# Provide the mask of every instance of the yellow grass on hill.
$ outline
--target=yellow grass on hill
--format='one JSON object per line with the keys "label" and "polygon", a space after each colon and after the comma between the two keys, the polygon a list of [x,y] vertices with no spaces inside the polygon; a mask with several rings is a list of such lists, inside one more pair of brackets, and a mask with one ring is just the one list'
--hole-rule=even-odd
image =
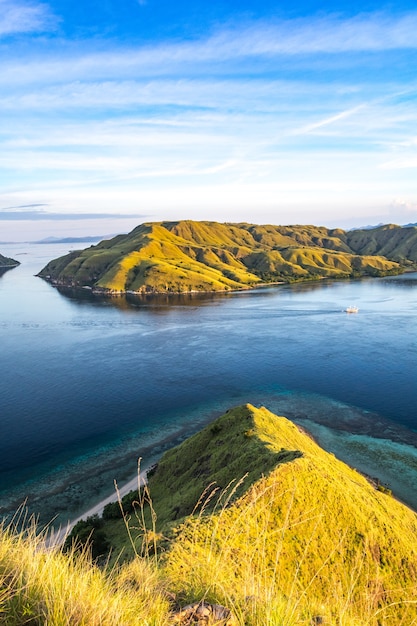
{"label": "yellow grass on hill", "polygon": [[236,613],[245,615],[244,624],[310,624],[314,615],[322,617],[325,624],[410,625],[417,622],[417,519],[416,514],[391,497],[377,490],[359,473],[323,450],[286,418],[278,418],[265,409],[248,406],[236,410],[236,418],[246,428],[247,414],[253,419],[252,431],[271,451],[278,454],[282,448],[301,451],[302,456],[281,464],[264,478],[254,483],[237,502],[207,516],[186,519],[165,559],[173,587],[188,598],[204,596],[233,607]]}
{"label": "yellow grass on hill", "polygon": [[[149,483],[155,495],[152,511],[166,520],[158,527],[157,521],[146,527],[148,498],[137,497],[140,506],[125,519],[132,542],[143,541],[149,546],[168,529],[169,535],[153,555],[135,556],[130,562],[102,570],[91,562],[86,552],[63,554],[58,548],[48,549],[42,534],[36,534],[33,528],[21,533],[4,527],[0,529],[0,623],[9,626],[131,626],[167,626],[173,623],[173,609],[202,599],[231,608],[239,626],[411,626],[417,623],[417,515],[394,498],[375,489],[361,474],[322,450],[309,436],[288,420],[264,409],[246,405],[230,411],[168,453],[161,460]],[[198,506],[186,513],[187,503],[176,531],[172,533],[173,513],[196,487],[207,486]],[[244,465],[250,480],[245,480]]]}
{"label": "yellow grass on hill", "polygon": [[340,278],[383,275],[400,272],[417,262],[417,228],[386,227],[367,231],[346,231],[313,226],[261,226],[249,224],[226,224],[186,220],[175,222],[144,223],[126,235],[121,235],[80,252],[75,252],[50,262],[38,275],[56,284],[71,286],[88,286],[106,293],[171,293],[221,291],[244,289],[263,283],[324,278]]}

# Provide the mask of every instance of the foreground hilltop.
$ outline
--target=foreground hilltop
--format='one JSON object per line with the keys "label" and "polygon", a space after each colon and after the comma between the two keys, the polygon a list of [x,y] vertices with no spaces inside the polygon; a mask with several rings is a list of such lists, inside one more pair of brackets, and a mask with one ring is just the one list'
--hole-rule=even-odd
{"label": "foreground hilltop", "polygon": [[57,285],[89,287],[105,293],[152,293],[235,290],[248,288],[264,283],[324,278],[339,278],[383,275],[402,272],[407,267],[417,265],[417,228],[390,225],[370,230],[347,231],[311,226],[262,226],[250,224],[224,224],[213,222],[180,221],[142,224],[126,235],[120,235],[82,251],[76,251],[50,262],[38,275]]}
{"label": "foreground hilltop", "polygon": [[[146,626],[193,625],[197,621],[178,621],[178,607],[203,600],[232,610],[237,626],[313,626],[319,624],[337,626],[410,626],[417,622],[417,514],[317,445],[306,433],[284,417],[278,417],[265,408],[243,405],[227,412],[200,432],[165,454],[149,476],[148,486],[123,499],[124,517],[117,520],[118,506],[108,505],[104,511],[104,520],[85,521],[117,549],[125,548],[116,566],[100,569],[91,563],[85,553],[78,554],[73,548],[68,555],[45,545],[42,534],[0,528],[0,622],[11,626],[30,625]],[[216,626],[230,624],[222,619]]]}
{"label": "foreground hilltop", "polygon": [[[124,498],[125,519],[116,520],[118,506],[107,505],[100,528],[100,541],[105,534],[118,554],[123,546],[135,563],[144,548],[159,557],[158,571],[171,597],[182,605],[203,599],[232,608],[242,626],[284,626],[322,624],[345,626],[364,624],[371,626],[412,625],[417,619],[417,516],[383,489],[320,448],[308,435],[286,418],[276,416],[265,408],[244,405],[231,410],[201,431],[165,454],[149,476],[148,491]],[[125,525],[129,528],[129,541]]]}

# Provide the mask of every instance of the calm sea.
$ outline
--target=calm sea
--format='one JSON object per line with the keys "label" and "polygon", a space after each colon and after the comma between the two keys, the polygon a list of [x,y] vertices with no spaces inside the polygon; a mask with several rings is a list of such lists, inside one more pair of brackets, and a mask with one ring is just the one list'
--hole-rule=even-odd
{"label": "calm sea", "polygon": [[[0,276],[0,514],[9,515],[24,501],[44,521],[73,518],[113,491],[115,479],[120,485],[135,475],[138,456],[147,462],[232,406],[247,402],[268,407],[306,427],[324,447],[356,467],[385,481],[401,499],[417,509],[417,273],[387,278],[278,286],[222,296],[99,299],[86,291],[62,293],[34,275],[50,260],[68,252],[69,245],[8,244],[0,246],[1,254],[18,259],[22,264]],[[346,314],[343,309],[352,304],[359,307],[359,314]]]}

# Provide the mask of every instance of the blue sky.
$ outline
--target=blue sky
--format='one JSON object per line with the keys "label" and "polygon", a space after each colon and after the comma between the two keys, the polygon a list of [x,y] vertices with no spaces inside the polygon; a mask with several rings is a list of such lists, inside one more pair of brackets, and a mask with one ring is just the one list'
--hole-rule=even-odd
{"label": "blue sky", "polygon": [[382,222],[417,223],[417,10],[412,3],[335,2],[325,8],[313,0],[292,4],[267,1],[214,2],[170,2],[154,0],[96,0],[72,1],[0,0],[0,241],[19,240],[51,235],[107,234],[127,231],[142,221],[191,218],[278,224],[312,223],[346,228]]}

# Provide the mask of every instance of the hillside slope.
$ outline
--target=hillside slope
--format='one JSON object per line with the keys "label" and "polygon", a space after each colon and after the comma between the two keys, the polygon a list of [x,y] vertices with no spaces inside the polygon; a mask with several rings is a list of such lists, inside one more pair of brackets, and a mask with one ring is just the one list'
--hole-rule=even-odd
{"label": "hillside slope", "polygon": [[6,257],[0,254],[0,269],[14,267],[20,265],[19,261],[17,261],[11,258]]}
{"label": "hillside slope", "polygon": [[413,226],[401,228],[393,224],[389,224],[374,229],[350,231],[346,233],[346,240],[351,250],[358,254],[369,255],[381,255],[392,260],[407,264],[407,262],[413,263],[417,262],[417,228]]}
{"label": "hillside slope", "polygon": [[[375,489],[363,476],[320,448],[312,439],[291,422],[266,410],[248,405],[234,410],[213,424],[214,431],[204,447],[206,461],[219,471],[223,466],[221,454],[240,450],[239,434],[227,435],[230,423],[235,422],[234,430],[255,441],[277,459],[275,468],[268,464],[262,468],[265,477],[255,481],[239,500],[230,505],[224,495],[215,513],[186,519],[166,557],[168,572],[177,591],[189,599],[197,597],[204,589],[209,599],[241,605],[243,598],[269,598],[267,605],[257,609],[264,615],[262,623],[268,624],[274,611],[283,611],[289,619],[288,604],[307,615],[321,615],[325,624],[413,624],[417,618],[417,515],[391,497]],[[168,454],[155,474],[152,494],[162,489],[157,479],[161,470],[161,483],[174,474],[179,464],[194,466],[201,452],[197,446],[193,457],[190,444]],[[234,466],[236,480],[243,475],[245,468]],[[225,488],[231,474],[220,478],[220,487]],[[291,451],[291,456],[282,462],[284,451]],[[206,475],[208,481],[215,473]]]}
{"label": "hillside slope", "polygon": [[[10,626],[56,624],[87,624],[91,626],[142,625],[155,626],[192,625],[192,621],[178,622],[171,610],[202,599],[231,608],[239,626],[310,626],[319,624],[337,626],[411,626],[417,623],[417,515],[387,494],[377,490],[360,474],[323,450],[304,432],[284,417],[278,417],[265,409],[247,405],[233,409],[162,457],[148,481],[152,499],[135,496],[142,504],[125,516],[131,542],[136,543],[137,554],[130,563],[101,572],[91,565],[84,554],[77,558],[72,551],[67,559],[59,550],[46,549],[38,533],[13,536],[7,529],[0,527],[0,619]],[[148,551],[139,557],[141,544],[148,548],[157,539],[164,550],[151,558]],[[163,535],[174,523],[177,527],[167,542]],[[152,517],[148,527],[143,522]]]}
{"label": "hillside slope", "polygon": [[[417,259],[417,227],[404,229],[395,226],[378,234],[373,231],[355,231],[357,235],[338,229],[310,226],[262,226],[247,224],[222,224],[214,222],[179,221],[142,224],[126,235],[121,235],[82,251],[77,251],[51,261],[38,275],[56,285],[88,287],[106,293],[120,293],[124,292],[147,293],[223,291],[248,288],[262,283],[323,278],[342,278],[368,275],[375,276],[402,272],[407,263],[414,264]],[[388,245],[391,236],[398,245]]]}
{"label": "hillside slope", "polygon": [[[149,477],[148,487],[152,500],[153,523],[149,514],[148,498],[128,497],[125,504],[135,500],[139,503],[125,510],[132,529],[131,537],[140,553],[143,540],[148,548],[156,536],[163,538],[160,549],[164,549],[164,570],[172,588],[185,603],[204,597],[212,601],[239,607],[240,611],[254,610],[259,624],[274,624],[270,611],[276,611],[290,623],[290,613],[325,616],[325,624],[412,624],[417,618],[417,515],[388,494],[375,488],[366,478],[322,449],[302,430],[284,417],[278,417],[266,409],[245,405],[229,411],[204,429],[164,455]],[[116,554],[123,547],[130,549],[122,520],[111,519],[118,506],[108,505],[103,531],[108,533],[108,540],[123,536],[123,541],[114,543]],[[146,519],[150,533],[139,530]],[[247,598],[255,598],[254,607],[247,606]]]}

